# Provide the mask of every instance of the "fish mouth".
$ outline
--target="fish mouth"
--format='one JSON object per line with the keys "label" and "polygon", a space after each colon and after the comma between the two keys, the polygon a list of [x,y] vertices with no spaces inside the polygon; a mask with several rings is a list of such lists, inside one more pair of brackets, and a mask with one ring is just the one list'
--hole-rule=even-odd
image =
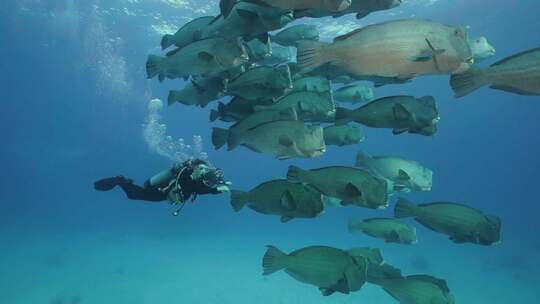
{"label": "fish mouth", "polygon": [[435,124],[439,122],[441,118],[440,116],[437,117],[432,120],[432,123]]}

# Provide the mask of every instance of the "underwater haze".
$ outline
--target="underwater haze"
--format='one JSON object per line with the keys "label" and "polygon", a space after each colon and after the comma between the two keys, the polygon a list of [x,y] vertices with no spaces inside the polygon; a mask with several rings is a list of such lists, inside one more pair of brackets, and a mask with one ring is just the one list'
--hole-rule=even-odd
{"label": "underwater haze", "polygon": [[[540,97],[522,96],[484,88],[464,98],[454,99],[448,76],[420,77],[405,85],[391,85],[375,89],[375,97],[396,95],[433,96],[438,100],[441,119],[438,132],[433,138],[409,134],[395,136],[388,130],[361,127],[367,140],[357,145],[329,148],[324,156],[312,159],[279,160],[244,149],[214,151],[211,141],[211,127],[228,125],[207,119],[216,102],[206,108],[166,105],[168,90],[183,88],[183,80],[147,80],[144,67],[148,54],[159,54],[161,35],[173,32],[194,17],[219,14],[218,1],[182,0],[3,0],[0,4],[0,37],[1,96],[0,121],[4,136],[0,150],[0,161],[3,172],[0,179],[0,303],[13,304],[148,304],[152,303],[227,304],[298,304],[399,303],[379,287],[367,284],[359,292],[323,297],[317,288],[296,281],[284,272],[262,277],[261,260],[269,244],[288,252],[311,245],[326,245],[339,248],[368,247],[380,248],[386,260],[408,274],[429,274],[446,280],[457,303],[500,304],[518,303],[533,304],[540,302],[540,209],[536,192],[540,178]],[[358,208],[328,208],[322,217],[281,223],[279,217],[263,215],[250,210],[232,211],[229,195],[200,196],[195,203],[188,203],[179,216],[172,216],[173,206],[131,201],[118,189],[108,193],[94,191],[93,182],[103,177],[124,174],[140,183],[168,166],[183,153],[194,156],[207,155],[211,163],[223,169],[235,189],[248,190],[267,180],[284,177],[290,164],[308,169],[332,165],[354,165],[358,150],[374,155],[393,155],[415,160],[434,171],[431,192],[406,194],[412,202],[459,201],[502,218],[502,243],[490,247],[452,243],[448,238],[407,220],[418,228],[418,244],[409,247],[346,231],[348,218],[393,217],[394,195],[388,209],[380,211]],[[365,25],[402,18],[424,18],[447,24],[466,26],[471,37],[486,36],[497,54],[480,65],[485,66],[510,55],[540,46],[540,0],[409,0],[393,10],[374,13],[358,21],[352,16],[294,21],[317,25],[325,41]]]}

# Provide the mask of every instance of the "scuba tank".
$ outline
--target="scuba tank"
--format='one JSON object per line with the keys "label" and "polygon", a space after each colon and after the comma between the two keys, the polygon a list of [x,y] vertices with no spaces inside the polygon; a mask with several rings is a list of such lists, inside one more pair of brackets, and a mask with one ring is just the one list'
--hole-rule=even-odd
{"label": "scuba tank", "polygon": [[166,169],[150,178],[145,182],[145,186],[152,187],[166,186],[172,179],[176,177],[176,173],[173,173],[173,169]]}

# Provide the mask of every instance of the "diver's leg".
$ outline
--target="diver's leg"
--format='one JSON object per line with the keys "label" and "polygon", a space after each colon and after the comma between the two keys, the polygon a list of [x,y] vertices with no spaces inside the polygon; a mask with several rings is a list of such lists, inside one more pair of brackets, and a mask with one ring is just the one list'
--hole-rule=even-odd
{"label": "diver's leg", "polygon": [[114,177],[106,178],[99,180],[94,183],[94,188],[99,191],[109,191],[113,189],[115,187],[123,183],[133,182],[132,181],[122,176],[116,176]]}
{"label": "diver's leg", "polygon": [[132,183],[121,183],[119,185],[127,195],[129,199],[136,200],[142,200],[147,201],[158,202],[166,200],[167,196],[156,188],[148,187],[143,187],[136,185]]}

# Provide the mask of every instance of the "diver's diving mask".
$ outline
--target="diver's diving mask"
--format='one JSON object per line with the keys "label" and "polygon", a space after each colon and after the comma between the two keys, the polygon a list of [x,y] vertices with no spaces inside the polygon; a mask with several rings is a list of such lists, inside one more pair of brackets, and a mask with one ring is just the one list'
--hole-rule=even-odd
{"label": "diver's diving mask", "polygon": [[193,180],[199,180],[207,186],[207,187],[214,188],[224,183],[224,174],[223,170],[213,167],[208,166],[203,164],[201,164],[194,167],[193,172],[191,176]]}

